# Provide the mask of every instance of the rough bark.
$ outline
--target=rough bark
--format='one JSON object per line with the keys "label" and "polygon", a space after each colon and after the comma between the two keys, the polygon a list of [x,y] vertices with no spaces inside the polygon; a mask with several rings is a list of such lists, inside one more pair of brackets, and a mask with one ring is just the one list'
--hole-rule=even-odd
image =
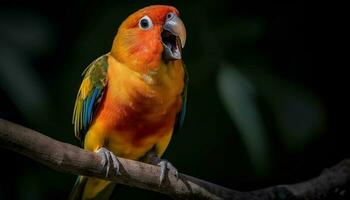
{"label": "rough bark", "polygon": [[32,130],[5,120],[0,119],[0,146],[12,150],[35,160],[51,168],[62,172],[80,175],[91,176],[114,181],[118,183],[162,193],[173,197],[177,199],[232,199],[243,200],[247,199],[251,200],[258,199],[270,200],[275,199],[329,199],[328,197],[335,195],[340,198],[345,195],[345,190],[342,189],[349,183],[350,175],[350,159],[346,159],[335,166],[326,170],[319,176],[310,180],[290,185],[278,185],[259,190],[247,192],[242,192],[230,189],[180,173],[178,180],[172,170],[168,173],[162,186],[159,186],[160,167],[136,161],[120,158],[121,166],[121,175],[117,175],[112,173],[105,177],[105,169],[101,162],[101,158],[96,154],[72,145],[58,141]]}

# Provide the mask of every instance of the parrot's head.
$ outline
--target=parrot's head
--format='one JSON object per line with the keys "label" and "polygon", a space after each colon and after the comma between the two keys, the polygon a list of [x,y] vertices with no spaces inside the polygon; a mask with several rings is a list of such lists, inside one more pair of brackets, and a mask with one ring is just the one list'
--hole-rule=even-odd
{"label": "parrot's head", "polygon": [[178,10],[174,7],[161,5],[154,5],[152,6],[146,7],[130,15],[120,26],[117,34],[114,40],[111,53],[118,61],[124,64],[133,70],[142,73],[146,73],[157,69],[161,63],[176,62],[182,59],[182,48],[184,47],[186,40],[186,30],[184,24],[180,18]]}

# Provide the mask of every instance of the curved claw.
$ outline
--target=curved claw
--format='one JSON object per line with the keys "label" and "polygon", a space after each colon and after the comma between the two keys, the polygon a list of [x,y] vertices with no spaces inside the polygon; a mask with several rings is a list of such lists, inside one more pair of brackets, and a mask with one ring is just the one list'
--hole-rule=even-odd
{"label": "curved claw", "polygon": [[109,152],[111,159],[112,157],[113,168],[115,169],[115,173],[118,175],[121,175],[120,170],[120,162],[114,154],[110,151]]}
{"label": "curved claw", "polygon": [[101,156],[102,160],[101,163],[103,164],[104,168],[106,171],[105,177],[108,177],[108,174],[109,176],[111,165],[115,171],[116,174],[118,175],[122,174],[120,172],[120,162],[117,158],[112,152],[107,149],[103,147],[102,147],[98,149],[97,154]]}
{"label": "curved claw", "polygon": [[160,166],[161,170],[160,177],[159,175],[159,180],[160,182],[159,181],[159,186],[161,185],[164,179],[165,175],[166,167],[166,162],[168,161],[161,161],[158,165]]}
{"label": "curved claw", "polygon": [[158,163],[158,167],[159,165],[161,169],[160,178],[159,176],[160,180],[159,187],[163,183],[165,175],[165,173],[167,169],[169,170],[173,170],[175,173],[176,178],[178,179],[178,173],[177,169],[168,161],[166,160],[162,160]]}

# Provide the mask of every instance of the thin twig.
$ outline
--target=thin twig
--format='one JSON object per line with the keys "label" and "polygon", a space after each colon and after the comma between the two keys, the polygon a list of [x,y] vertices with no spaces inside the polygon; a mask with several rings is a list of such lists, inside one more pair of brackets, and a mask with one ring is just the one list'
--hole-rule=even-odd
{"label": "thin twig", "polygon": [[0,146],[14,151],[31,158],[53,169],[63,172],[79,175],[91,176],[114,181],[118,183],[162,193],[173,197],[177,199],[230,199],[245,200],[264,199],[268,200],[277,199],[320,199],[334,193],[338,187],[338,195],[345,195],[339,188],[349,183],[350,177],[350,160],[345,160],[336,166],[324,171],[319,177],[300,183],[292,185],[280,185],[250,192],[241,192],[225,188],[221,186],[183,174],[179,174],[179,180],[171,170],[168,174],[163,185],[159,186],[160,167],[136,161],[120,158],[121,165],[121,175],[110,174],[105,178],[105,170],[98,155],[67,143],[60,142],[35,131],[2,119],[0,119]]}

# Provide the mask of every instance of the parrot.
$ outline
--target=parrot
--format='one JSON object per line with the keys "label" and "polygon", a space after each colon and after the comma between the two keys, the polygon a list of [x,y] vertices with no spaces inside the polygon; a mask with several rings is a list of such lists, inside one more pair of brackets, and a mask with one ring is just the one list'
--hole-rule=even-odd
{"label": "parrot", "polygon": [[[161,158],[165,151],[174,133],[179,131],[184,122],[186,112],[187,96],[188,74],[183,61],[183,50],[186,40],[186,29],[178,11],[175,7],[166,5],[152,5],[141,9],[128,16],[120,25],[113,41],[110,51],[93,61],[82,73],[83,78],[75,102],[72,121],[75,135],[81,142],[83,148],[96,153],[100,156],[105,168],[106,177],[111,173],[120,174],[120,162],[117,157],[135,160],[160,166],[159,180],[161,184],[164,179],[166,170],[174,170],[178,174],[176,168],[168,161]],[[111,181],[85,176],[79,176],[68,198],[77,200],[98,199],[110,199],[116,184]]]}

